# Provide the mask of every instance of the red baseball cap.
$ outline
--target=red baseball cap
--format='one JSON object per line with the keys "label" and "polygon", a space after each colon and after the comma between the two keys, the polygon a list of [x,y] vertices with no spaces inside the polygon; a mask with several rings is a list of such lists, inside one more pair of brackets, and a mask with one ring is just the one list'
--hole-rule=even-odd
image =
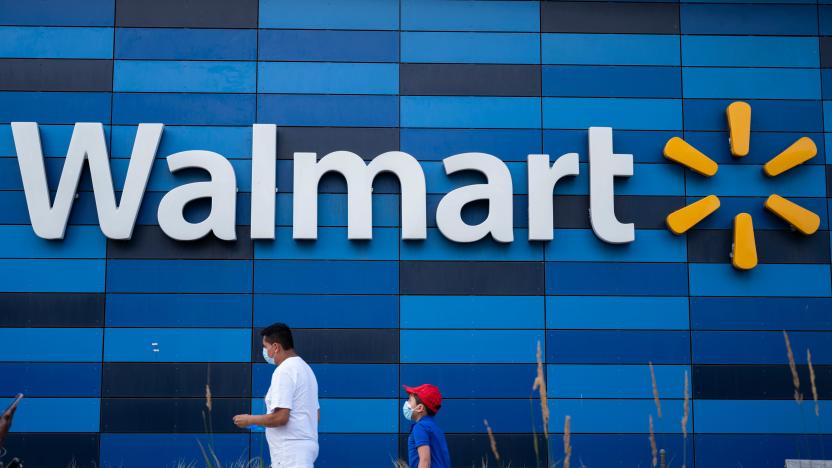
{"label": "red baseball cap", "polygon": [[410,387],[406,385],[403,386],[404,390],[409,394],[413,394],[419,397],[420,401],[429,409],[435,413],[438,411],[442,403],[442,396],[438,388],[431,384],[424,384],[414,387]]}

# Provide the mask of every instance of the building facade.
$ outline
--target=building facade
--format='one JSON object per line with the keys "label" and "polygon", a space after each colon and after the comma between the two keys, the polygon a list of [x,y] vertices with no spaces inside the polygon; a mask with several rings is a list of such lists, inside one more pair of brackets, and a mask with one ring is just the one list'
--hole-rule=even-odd
{"label": "building facade", "polygon": [[[832,169],[826,154],[832,71],[832,3],[799,0],[761,3],[388,0],[142,0],[0,1],[0,404],[26,393],[5,448],[32,466],[152,467],[204,462],[199,446],[210,447],[225,464],[268,454],[262,432],[239,430],[231,422],[233,414],[261,411],[272,368],[262,360],[258,331],[272,322],[285,322],[295,329],[297,349],[318,374],[322,411],[319,466],[382,467],[405,455],[409,423],[401,417],[402,384],[436,383],[446,397],[439,415],[456,466],[563,466],[565,420],[569,415],[572,467],[651,466],[651,426],[656,449],[665,449],[671,467],[782,467],[786,458],[832,458],[832,280],[830,272]],[[44,240],[33,232],[11,122],[37,122],[50,192],[55,197],[75,122],[102,122],[116,191],[122,191],[139,123],[165,124],[131,240],[107,239],[100,229],[90,175],[84,168],[63,239]],[[400,186],[389,173],[377,177],[372,192],[372,240],[347,239],[347,184],[335,173],[320,179],[317,240],[293,240],[293,153],[326,153],[348,150],[369,161],[388,151],[402,151],[419,160],[426,180],[427,239],[402,241]],[[194,168],[171,174],[165,157],[186,150],[208,150],[226,157],[236,176],[235,240],[174,241],[160,227],[156,211],[166,192],[208,177]],[[511,175],[513,242],[451,242],[437,228],[436,209],[447,192],[485,179],[472,173],[446,175],[443,159],[466,151],[496,155]],[[635,227],[633,243],[609,244],[594,234],[590,216],[589,127],[611,127],[614,153],[633,155],[632,177],[615,177],[615,215]],[[580,174],[559,181],[553,195],[554,240],[529,242],[528,154],[578,154]],[[277,124],[275,240],[251,239],[252,126]],[[666,216],[708,195],[717,195],[721,208],[680,236],[669,231]],[[720,167],[711,178],[668,159],[663,152],[672,137],[682,137]],[[813,140],[817,155],[776,178],[763,173],[762,165],[804,136]],[[754,219],[755,269],[732,267],[735,216],[743,211]],[[763,206],[771,193],[780,195],[816,214],[819,225],[804,234]],[[736,158],[731,145],[741,141],[743,120],[729,126],[725,108],[735,100],[750,104],[750,153]],[[494,203],[479,201],[466,205],[461,215],[471,226],[484,221]],[[547,380],[548,440],[535,383],[539,361]],[[186,205],[186,218],[196,224],[213,210],[206,198]],[[796,403],[784,331],[788,332],[802,403]],[[493,429],[500,460],[492,453],[484,420]]]}

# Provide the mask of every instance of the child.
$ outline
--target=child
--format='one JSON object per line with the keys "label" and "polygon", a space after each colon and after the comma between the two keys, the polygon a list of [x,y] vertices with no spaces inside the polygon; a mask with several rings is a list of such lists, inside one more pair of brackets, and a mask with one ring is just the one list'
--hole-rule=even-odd
{"label": "child", "polygon": [[403,405],[403,416],[413,423],[408,440],[408,456],[410,468],[451,468],[451,463],[448,448],[444,433],[435,422],[434,417],[441,407],[442,398],[439,389],[435,386],[428,383],[415,387],[404,386],[404,390],[408,393],[409,398]]}

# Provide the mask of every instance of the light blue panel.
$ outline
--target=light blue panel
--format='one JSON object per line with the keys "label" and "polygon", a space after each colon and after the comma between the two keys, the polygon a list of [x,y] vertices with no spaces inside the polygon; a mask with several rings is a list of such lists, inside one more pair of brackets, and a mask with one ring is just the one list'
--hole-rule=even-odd
{"label": "light blue panel", "polygon": [[[505,161],[527,161],[527,154],[536,154],[542,152],[540,130],[494,130],[472,129],[400,129],[400,146],[401,150],[410,154],[419,160],[440,160],[455,154],[467,152],[484,152],[496,156]],[[0,148],[3,148],[2,135],[0,131]]]}
{"label": "light blue panel", "polygon": [[206,92],[229,93],[251,93],[255,91],[256,71],[254,62],[212,61],[151,61],[133,60],[129,61],[117,60],[114,65],[113,90],[119,92]]}
{"label": "light blue panel", "polygon": [[776,177],[768,177],[759,166],[733,165],[723,165],[719,167],[717,175],[709,178],[694,174],[687,176],[686,184],[687,196],[703,196],[711,194],[730,196],[767,196],[773,193],[786,197],[826,197],[826,186],[824,166],[814,165],[805,165],[797,167]]}
{"label": "light blue panel", "polygon": [[[190,126],[175,126],[165,125],[157,152],[156,157],[163,158],[177,152],[198,149],[216,152],[230,159],[250,159],[252,144],[252,127]],[[115,126],[112,130],[111,152],[113,158],[130,158],[138,126]],[[62,150],[65,155],[69,139]]]}
{"label": "light blue panel", "polygon": [[647,65],[680,65],[679,37],[674,35],[596,34],[542,34],[542,63],[549,64]]}
{"label": "light blue panel", "polygon": [[222,294],[109,294],[106,299],[106,326],[149,327],[251,327],[252,300],[250,295]]}
{"label": "light blue panel", "polygon": [[[651,374],[648,365],[572,365],[558,364],[547,366],[548,376],[548,396],[557,398],[653,398]],[[690,396],[690,367],[685,365],[654,365],[654,372],[657,386],[663,407],[677,404],[677,402],[663,400],[667,398],[684,398],[684,375],[687,371],[689,384],[688,391]]]}
{"label": "light blue panel", "polygon": [[358,127],[397,127],[399,120],[398,96],[378,95],[290,95],[260,94],[257,98],[257,121],[261,123],[275,123],[279,126],[335,126]]}
{"label": "light blue panel", "polygon": [[753,36],[682,36],[682,65],[687,66],[759,67],[800,67],[815,68],[819,66],[819,43],[816,37],[775,37]]}
{"label": "light blue panel", "polygon": [[[348,217],[347,194],[318,194],[318,226],[347,226]],[[399,196],[390,194],[373,194],[372,199],[372,216],[373,226],[392,227],[399,227]],[[293,226],[293,196],[289,193],[277,193],[276,224],[280,226]]]}
{"label": "light blue panel", "polygon": [[759,265],[750,271],[738,271],[728,264],[690,264],[689,268],[691,296],[808,296],[825,297],[831,295],[830,284],[830,267],[826,265],[809,265],[765,264]]}
{"label": "light blue panel", "polygon": [[0,353],[3,361],[68,362],[100,362],[102,355],[102,329],[94,328],[0,328]]}
{"label": "light blue panel", "polygon": [[543,250],[540,244],[527,241],[529,232],[525,229],[514,229],[515,238],[513,242],[507,243],[495,242],[491,236],[473,243],[460,243],[451,241],[444,237],[438,229],[429,228],[427,240],[406,240],[401,243],[401,260],[451,260],[474,261],[478,260],[519,261],[543,261]]}
{"label": "light blue panel", "polygon": [[820,99],[820,71],[816,69],[786,69],[764,68],[745,69],[735,68],[694,68],[684,67],[683,72],[683,90],[685,98],[778,99]]}
{"label": "light blue panel", "polygon": [[452,0],[404,0],[401,6],[402,30],[455,31],[488,31],[533,32],[539,31],[539,4],[535,1],[469,1],[463,2]]}
{"label": "light blue panel", "polygon": [[684,297],[610,297],[588,296],[550,296],[546,298],[547,316],[547,328],[560,329],[689,329],[688,298]]}
{"label": "light blue panel", "polygon": [[111,0],[67,0],[28,2],[22,2],[15,0],[1,0],[0,7],[3,12],[3,24],[28,25],[105,26],[113,24],[115,2]]}
{"label": "light blue panel", "polygon": [[291,227],[281,227],[276,229],[276,235],[275,240],[255,241],[255,259],[274,259],[297,260],[303,259],[334,260],[398,260],[399,229],[393,228],[379,228],[373,229],[373,240],[352,240],[348,239],[347,229],[339,227],[325,228],[318,227],[318,238],[314,240],[293,240]]}
{"label": "light blue panel", "polygon": [[59,124],[81,122],[106,122],[110,120],[111,99],[111,93],[97,92],[0,92],[0,123],[33,121],[43,124]]}
{"label": "light blue panel", "polygon": [[69,58],[108,59],[113,57],[113,28],[65,27],[18,27],[0,26],[0,57],[7,58]]}
{"label": "light blue panel", "polygon": [[[100,400],[96,398],[25,398],[16,411],[11,432],[39,433],[82,432],[99,432]],[[10,403],[12,399],[0,399],[0,405],[4,408]],[[56,412],[60,412],[60,417],[56,417]]]}
{"label": "light blue panel", "polygon": [[606,126],[624,130],[680,130],[682,126],[682,101],[677,99],[637,99],[615,98],[611,99],[597,98],[543,98],[543,116],[544,128],[571,129],[584,129],[595,126]]}
{"label": "light blue panel", "polygon": [[251,292],[251,271],[252,265],[251,261],[215,260],[109,260],[107,264],[107,292],[164,292],[245,293]]}
{"label": "light blue panel", "polygon": [[401,96],[400,101],[402,127],[475,128],[540,128],[540,98],[499,97],[481,97],[417,96]]}
{"label": "light blue panel", "polygon": [[538,341],[545,349],[543,331],[525,330],[402,330],[400,334],[401,363],[527,363],[536,362],[535,354]]}
{"label": "light blue panel", "polygon": [[320,94],[398,94],[399,86],[398,64],[368,63],[327,63],[305,62],[259,62],[258,67],[257,90],[261,93],[297,93]]}
{"label": "light blue panel", "polygon": [[544,324],[544,303],[542,297],[522,296],[401,296],[401,328],[483,329],[543,328]]}
{"label": "light blue panel", "polygon": [[446,63],[490,63],[535,64],[540,63],[540,46],[538,34],[522,33],[481,33],[459,32],[401,32],[401,62]]}
{"label": "light blue panel", "polygon": [[[74,125],[38,125],[38,127],[44,157],[65,157],[74,128]],[[0,127],[0,157],[16,157],[17,153],[10,124],[2,124]],[[105,139],[109,142],[111,131],[111,126],[104,124]]]}
{"label": "light blue panel", "polygon": [[[817,432],[825,434],[832,433],[832,426],[826,418],[815,418],[813,405],[810,401],[798,406],[793,400],[697,400],[693,406],[693,416],[696,422],[697,433],[805,433],[807,429],[813,433]],[[819,401],[821,415],[832,411],[832,404],[828,401]]]}
{"label": "light blue panel", "polygon": [[[183,169],[173,174],[168,168],[168,160],[156,159],[153,164],[147,184],[147,191],[155,191],[166,192],[174,188],[187,183],[206,181],[210,181],[210,174],[206,171],[195,169]],[[229,160],[234,171],[237,187],[239,193],[251,193],[251,160]],[[111,162],[113,181],[116,190],[120,190],[124,187],[130,159],[116,159]]]}
{"label": "light blue panel", "polygon": [[676,236],[665,230],[637,230],[635,242],[624,244],[610,244],[599,239],[592,230],[580,229],[559,229],[554,234],[554,240],[545,244],[545,257],[547,261],[598,261],[609,262],[613,261],[624,262],[683,262],[687,260],[686,241],[684,237]]}
{"label": "light blue panel", "polygon": [[98,227],[88,226],[68,226],[63,240],[47,240],[37,237],[30,226],[19,226],[1,225],[0,230],[0,258],[105,258],[106,240]]}
{"label": "light blue panel", "polygon": [[104,360],[110,362],[250,362],[252,342],[251,329],[238,329],[132,328],[107,328],[105,333]]}
{"label": "light blue panel", "polygon": [[391,433],[397,431],[398,415],[400,411],[399,400],[395,399],[321,399],[320,403],[322,415],[319,430],[323,433]]}
{"label": "light blue panel", "polygon": [[[439,193],[444,194],[454,189],[465,185],[476,184],[481,184],[486,182],[486,177],[478,171],[471,170],[460,171],[450,175],[446,174],[443,162],[437,162],[429,161],[420,163],[424,172],[425,176],[428,193]],[[514,162],[504,163],[512,177],[513,191],[514,194],[525,194],[528,192],[527,167],[525,163]]]}
{"label": "light blue panel", "polygon": [[259,11],[259,27],[264,28],[330,29],[387,30],[394,30],[399,28],[399,2],[388,0],[353,0],[349,2],[335,2],[328,0],[308,0],[300,3],[292,0],[260,0]]}
{"label": "light blue panel", "polygon": [[251,125],[255,119],[257,102],[254,94],[210,93],[116,93],[112,96],[113,104],[112,121],[117,124],[135,124],[147,122],[161,122],[166,124],[197,125]]}
{"label": "light blue panel", "polygon": [[[655,403],[652,399],[596,400],[579,398],[581,399],[549,399],[549,406],[552,410],[549,425],[549,432],[562,431],[565,416],[571,416],[571,432],[576,433],[647,433],[649,429],[648,415],[652,414],[655,433],[682,433],[680,422],[683,414],[683,404],[681,400],[667,401],[662,405],[663,417],[657,418]],[[687,428],[688,433],[692,432],[692,418],[689,418]],[[645,436],[645,450],[649,450],[649,446]],[[608,382],[609,386],[614,386],[615,382]],[[645,377],[649,383],[649,374]]]}
{"label": "light blue panel", "polygon": [[259,260],[255,262],[255,293],[300,294],[397,294],[399,289],[398,276],[398,263],[390,261],[281,261]]}
{"label": "light blue panel", "polygon": [[0,292],[104,292],[105,260],[74,260],[0,260]]}

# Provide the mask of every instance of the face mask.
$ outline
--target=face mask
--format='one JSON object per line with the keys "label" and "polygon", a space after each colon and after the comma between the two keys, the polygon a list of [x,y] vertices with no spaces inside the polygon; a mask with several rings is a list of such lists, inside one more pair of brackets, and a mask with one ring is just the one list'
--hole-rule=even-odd
{"label": "face mask", "polygon": [[270,365],[275,365],[275,363],[274,358],[269,356],[268,354],[268,350],[265,348],[263,348],[263,357],[267,363],[272,364]]}
{"label": "face mask", "polygon": [[412,421],[413,414],[413,410],[410,406],[408,402],[409,401],[405,401],[403,406],[402,409],[403,415],[407,420]]}

